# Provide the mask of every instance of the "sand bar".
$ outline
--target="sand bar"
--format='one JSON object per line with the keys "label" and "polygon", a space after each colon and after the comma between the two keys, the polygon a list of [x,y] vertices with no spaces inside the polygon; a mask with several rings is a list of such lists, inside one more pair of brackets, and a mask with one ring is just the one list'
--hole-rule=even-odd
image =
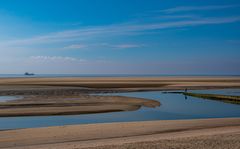
{"label": "sand bar", "polygon": [[103,113],[110,112],[125,111],[132,111],[137,110],[143,106],[148,107],[152,107],[152,108],[160,106],[160,104],[158,101],[145,99],[141,98],[126,97],[120,96],[107,96],[80,95],[76,96],[26,96],[22,99],[5,102],[0,103],[0,117],[27,116],[35,116],[58,115],[73,115],[80,114]]}

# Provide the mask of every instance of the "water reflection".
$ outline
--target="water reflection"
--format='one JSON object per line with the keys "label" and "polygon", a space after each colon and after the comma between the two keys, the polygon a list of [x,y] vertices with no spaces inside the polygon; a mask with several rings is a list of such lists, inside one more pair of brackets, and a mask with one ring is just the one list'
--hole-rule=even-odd
{"label": "water reflection", "polygon": [[[240,117],[240,105],[235,105],[216,101],[208,100],[203,100],[198,98],[190,97],[185,98],[185,96],[180,94],[165,94],[159,91],[152,92],[144,92],[126,93],[108,94],[111,95],[117,95],[133,97],[137,97],[151,99],[159,101],[161,103],[161,107],[153,108],[144,107],[139,110],[135,111],[119,112],[112,113],[92,114],[81,115],[67,116],[52,116],[30,117],[20,117],[4,118],[0,118],[0,129],[13,129],[20,128],[37,127],[41,127],[61,125],[79,124],[94,123],[118,122],[140,121],[151,120],[162,120],[185,119],[210,118]],[[236,90],[212,90],[207,92],[228,93],[235,94],[240,92],[240,89]],[[203,91],[193,91],[196,92],[205,92]]]}
{"label": "water reflection", "polygon": [[5,102],[7,101],[20,99],[23,97],[17,96],[0,96],[0,102]]}

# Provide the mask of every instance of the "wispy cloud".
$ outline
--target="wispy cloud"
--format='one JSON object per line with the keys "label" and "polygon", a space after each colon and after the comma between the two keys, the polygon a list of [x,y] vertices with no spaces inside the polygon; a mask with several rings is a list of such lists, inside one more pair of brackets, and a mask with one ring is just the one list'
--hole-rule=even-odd
{"label": "wispy cloud", "polygon": [[[240,16],[208,17],[202,17],[191,14],[184,14],[174,15],[169,13],[179,12],[183,12],[199,10],[211,10],[224,9],[236,7],[239,7],[239,5],[213,5],[211,6],[187,6],[171,8],[159,11],[161,12],[170,14],[154,14],[150,21],[147,22],[143,20],[137,21],[129,21],[117,24],[106,25],[98,26],[91,26],[79,27],[78,29],[68,30],[63,30],[58,32],[54,32],[43,35],[38,36],[34,36],[30,38],[20,38],[22,39],[4,41],[0,42],[0,49],[14,49],[11,47],[23,48],[27,49],[27,45],[28,46],[34,45],[36,47],[39,45],[54,44],[63,47],[56,47],[62,49],[83,49],[90,46],[94,45],[93,41],[97,41],[100,39],[107,39],[107,41],[113,37],[120,38],[123,36],[133,36],[150,33],[161,30],[172,28],[184,28],[193,26],[212,25],[229,23],[240,22]],[[138,44],[122,44],[118,45],[111,45],[112,48],[137,48],[143,46]],[[72,44],[74,43],[91,43],[89,44]],[[164,19],[158,19],[162,17]],[[66,44],[68,46],[62,46]],[[62,44],[55,44],[60,43]]]}
{"label": "wispy cloud", "polygon": [[35,61],[48,62],[84,62],[86,61],[82,59],[78,59],[73,57],[69,57],[55,56],[31,56],[30,59]]}
{"label": "wispy cloud", "polygon": [[64,49],[80,49],[88,47],[86,46],[88,45],[80,44],[71,44],[73,45],[65,46]]}
{"label": "wispy cloud", "polygon": [[183,15],[161,15],[156,17],[156,18],[165,19],[198,19],[201,17],[194,15],[185,14]]}
{"label": "wispy cloud", "polygon": [[[173,20],[173,21],[162,22],[146,23],[132,23],[117,24],[102,26],[86,27],[79,29],[73,30],[69,30],[58,32],[47,34],[43,36],[37,36],[30,38],[15,40],[2,42],[0,45],[8,45],[10,46],[15,45],[19,46],[24,45],[43,44],[61,42],[75,41],[92,39],[93,38],[117,36],[130,35],[140,34],[148,31],[165,29],[170,28],[175,28],[193,26],[207,25],[216,24],[220,24],[231,23],[240,21],[240,16],[236,16],[234,17],[219,17],[213,18],[215,17],[207,18],[201,18],[192,20],[192,19],[177,20],[177,21]],[[82,48],[85,46],[81,45],[71,45],[67,48]]]}
{"label": "wispy cloud", "polygon": [[239,5],[213,5],[211,6],[181,6],[167,9],[163,10],[161,10],[161,12],[168,13],[184,12],[191,11],[209,10],[215,10],[226,9],[230,8],[239,7]]}
{"label": "wispy cloud", "polygon": [[139,48],[145,46],[141,44],[120,44],[118,45],[113,45],[111,46],[117,48],[122,49],[135,48]]}

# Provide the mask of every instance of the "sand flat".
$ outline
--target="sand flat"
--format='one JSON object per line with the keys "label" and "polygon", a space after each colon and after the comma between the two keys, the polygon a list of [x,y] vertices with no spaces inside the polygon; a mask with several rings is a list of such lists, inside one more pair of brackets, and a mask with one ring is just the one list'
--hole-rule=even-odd
{"label": "sand flat", "polygon": [[116,123],[77,125],[61,126],[41,128],[35,128],[14,130],[0,131],[0,148],[8,147],[17,148],[52,148],[64,148],[68,149],[76,147],[80,148],[87,147],[95,147],[107,145],[121,145],[125,143],[133,143],[147,141],[156,141],[158,140],[183,138],[192,137],[207,136],[225,134],[229,134],[240,133],[240,118],[224,118],[222,119],[211,119],[189,120],[170,120],[156,121],[138,122]]}
{"label": "sand flat", "polygon": [[[134,98],[124,97],[106,97],[99,103],[100,96],[82,96],[93,93],[116,92],[142,91],[149,90],[163,90],[186,89],[184,88],[193,89],[222,88],[232,88],[240,87],[240,77],[97,77],[99,78],[91,77],[75,77],[71,78],[67,77],[59,78],[0,78],[0,95],[20,95],[25,98],[20,100],[21,102],[10,103],[13,105],[0,104],[0,116],[28,116],[53,115],[78,114],[123,111],[137,110],[142,106],[146,106],[155,107],[161,105],[157,102],[152,100],[143,99],[146,101],[144,103],[142,99],[138,99],[134,104]],[[75,100],[68,100],[73,96],[80,96]],[[30,95],[33,100],[27,100]],[[84,98],[86,103],[80,103]],[[40,104],[36,102],[41,101]]]}
{"label": "sand flat", "polygon": [[0,86],[7,85],[21,85],[25,86],[28,85],[50,86],[61,86],[78,87],[101,88],[138,88],[136,87],[143,88],[163,88],[167,86],[176,87],[183,86],[213,86],[211,87],[218,86],[240,86],[240,77],[75,77],[71,78],[67,77],[61,78],[0,78]]}
{"label": "sand flat", "polygon": [[44,95],[46,96],[26,96],[22,99],[0,103],[0,117],[25,116],[35,116],[58,115],[74,115],[79,114],[102,113],[110,112],[125,111],[132,111],[137,110],[143,106],[148,107],[152,107],[152,108],[160,106],[160,104],[158,101],[145,99],[141,98],[126,97],[122,96],[94,96],[90,95],[66,96],[50,96]]}

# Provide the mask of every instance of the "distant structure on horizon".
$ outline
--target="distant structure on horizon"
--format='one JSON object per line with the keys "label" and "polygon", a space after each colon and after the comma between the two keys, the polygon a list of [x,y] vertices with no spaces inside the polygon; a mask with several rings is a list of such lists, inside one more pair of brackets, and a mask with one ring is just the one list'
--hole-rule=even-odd
{"label": "distant structure on horizon", "polygon": [[30,76],[35,75],[34,73],[25,72],[24,75]]}

